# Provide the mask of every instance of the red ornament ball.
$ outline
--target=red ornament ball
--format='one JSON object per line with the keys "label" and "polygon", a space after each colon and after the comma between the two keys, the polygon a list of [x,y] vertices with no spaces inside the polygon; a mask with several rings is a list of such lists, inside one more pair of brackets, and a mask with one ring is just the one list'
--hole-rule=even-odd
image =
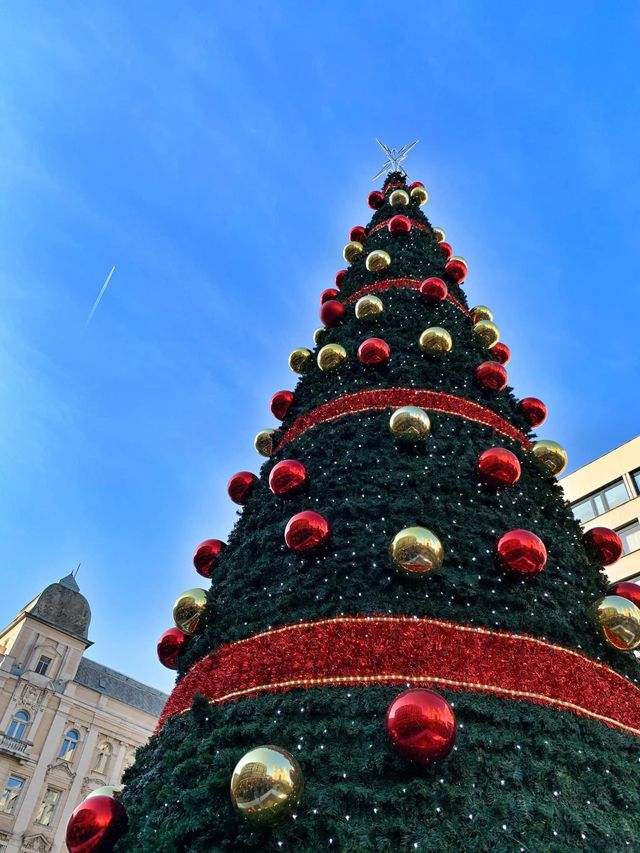
{"label": "red ornament ball", "polygon": [[207,539],[200,543],[196,549],[193,556],[193,562],[197,572],[202,576],[206,578],[210,578],[214,567],[217,563],[221,553],[224,548],[226,543],[218,539]]}
{"label": "red ornament ball", "polygon": [[640,607],[640,585],[633,582],[617,582],[607,589],[607,596],[612,595],[616,595],[624,598],[634,603],[636,606]]}
{"label": "red ornament ball", "polygon": [[507,372],[503,365],[495,361],[486,361],[477,366],[475,373],[475,378],[485,389],[498,392],[504,390],[507,384]]}
{"label": "red ornament ball", "polygon": [[349,270],[343,269],[337,272],[335,276],[335,287],[339,290],[343,285]]}
{"label": "red ornament ball", "polygon": [[519,529],[515,529],[504,533],[497,543],[495,555],[498,566],[506,572],[524,577],[530,577],[536,575],[545,567],[547,560],[547,553],[545,545],[539,537],[530,531]]}
{"label": "red ornament ball", "polygon": [[441,278],[435,277],[431,277],[426,279],[421,283],[420,292],[430,304],[437,304],[445,300],[448,294],[448,289],[446,284]]}
{"label": "red ornament ball", "polygon": [[505,344],[501,342],[497,342],[488,352],[489,356],[505,366],[511,360],[511,353],[509,347]]}
{"label": "red ornament ball", "polygon": [[517,407],[520,412],[528,423],[530,427],[535,428],[543,424],[546,420],[548,411],[546,405],[539,399],[532,397],[528,397],[520,400]]}
{"label": "red ornament ball", "polygon": [[424,184],[420,181],[416,181],[409,185],[408,190],[410,191],[415,188],[420,187],[424,188]]}
{"label": "red ornament ball", "polygon": [[366,229],[362,226],[356,226],[350,230],[349,241],[357,242],[363,244],[365,241],[367,234]]}
{"label": "red ornament ball", "polygon": [[[449,279],[459,285],[465,280],[468,271],[466,263],[463,258],[457,257],[450,257],[445,266],[445,273]],[[439,244],[442,248],[442,243]]]}
{"label": "red ornament ball", "polygon": [[335,288],[326,288],[322,293],[320,297],[320,304],[322,305],[326,302],[330,300],[336,300],[339,295],[339,291]]}
{"label": "red ornament ball", "polygon": [[606,527],[595,527],[586,531],[583,535],[583,542],[590,557],[604,566],[610,565],[618,560],[622,554],[623,550],[623,546],[622,541],[616,532]]}
{"label": "red ornament ball", "polygon": [[66,844],[70,853],[109,853],[121,837],[126,834],[128,827],[128,820],[126,812],[121,803],[113,797],[102,795],[96,795],[85,800],[76,807],[69,820],[66,832]]}
{"label": "red ornament ball", "polygon": [[270,409],[272,413],[277,419],[282,420],[286,417],[294,400],[294,394],[292,391],[282,390],[273,395],[270,405]]}
{"label": "red ornament ball", "polygon": [[449,243],[445,241],[440,241],[438,245],[441,251],[445,256],[446,259],[450,259],[452,255],[452,247]]}
{"label": "red ornament ball", "polygon": [[285,542],[290,549],[297,553],[301,553],[317,549],[324,546],[328,543],[330,532],[329,521],[322,515],[314,511],[303,511],[293,516],[286,525],[285,534]]}
{"label": "red ornament ball", "polygon": [[345,311],[344,305],[340,302],[334,299],[330,299],[322,304],[320,312],[320,319],[324,326],[331,328],[338,325],[342,322]]}
{"label": "red ornament ball", "polygon": [[485,486],[495,489],[501,489],[515,485],[521,477],[521,466],[517,456],[506,448],[494,447],[486,450],[479,456],[476,467],[477,476]]}
{"label": "red ornament ball", "polygon": [[308,472],[305,466],[301,462],[291,459],[285,459],[276,464],[272,469],[269,476],[269,487],[273,494],[279,497],[288,498],[297,494],[307,488],[309,481]]}
{"label": "red ornament ball", "polygon": [[369,194],[368,199],[368,204],[371,208],[376,210],[383,206],[385,202],[384,192],[379,191],[374,191]]}
{"label": "red ornament ball", "polygon": [[251,472],[241,471],[231,477],[227,485],[228,494],[232,501],[240,505],[246,504],[255,484],[258,480],[257,476]]}
{"label": "red ornament ball", "polygon": [[363,365],[372,366],[378,366],[386,364],[390,360],[391,350],[389,344],[381,338],[370,338],[361,343],[358,349],[358,359]]}
{"label": "red ornament ball", "polygon": [[393,235],[406,234],[410,232],[412,227],[411,221],[408,216],[400,215],[396,215],[389,220],[387,226],[389,232]]}
{"label": "red ornament ball", "polygon": [[187,636],[179,627],[172,627],[164,632],[159,639],[157,646],[157,653],[160,663],[168,669],[176,670],[179,655],[181,654],[188,640]]}
{"label": "red ornament ball", "polygon": [[424,766],[441,761],[451,752],[456,740],[456,717],[450,705],[443,697],[433,690],[421,688],[411,688],[398,695],[389,706],[386,717],[386,730],[395,752],[407,761]]}

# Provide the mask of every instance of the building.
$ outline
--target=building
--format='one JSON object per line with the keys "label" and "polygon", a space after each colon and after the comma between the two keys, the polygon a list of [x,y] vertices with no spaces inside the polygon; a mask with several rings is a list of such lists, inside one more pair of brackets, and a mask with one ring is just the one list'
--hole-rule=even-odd
{"label": "building", "polygon": [[91,615],[88,601],[82,596],[73,574],[53,583],[19,612],[12,622],[0,632],[0,853],[61,853],[67,849],[63,841],[70,812],[93,790],[104,785],[118,785],[125,768],[133,761],[136,749],[148,740],[167,697],[160,692],[83,656],[90,645],[88,631]]}
{"label": "building", "polygon": [[621,538],[624,550],[621,558],[605,570],[610,581],[633,580],[640,582],[640,435],[563,478],[561,484],[575,514],[585,529],[601,526],[615,530]]}

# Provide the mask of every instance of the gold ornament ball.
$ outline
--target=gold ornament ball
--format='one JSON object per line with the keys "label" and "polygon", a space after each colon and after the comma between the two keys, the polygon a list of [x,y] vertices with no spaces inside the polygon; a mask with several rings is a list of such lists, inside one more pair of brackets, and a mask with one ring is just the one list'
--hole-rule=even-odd
{"label": "gold ornament ball", "polygon": [[389,204],[394,207],[401,207],[409,205],[409,197],[408,193],[404,190],[400,189],[396,189],[390,194],[389,199]]}
{"label": "gold ornament ball", "polygon": [[532,450],[533,455],[542,463],[547,467],[551,474],[557,477],[565,468],[568,462],[568,457],[566,452],[563,447],[556,442],[551,440],[541,440],[534,443]]}
{"label": "gold ornament ball", "polygon": [[474,323],[484,320],[493,321],[493,314],[491,310],[486,306],[482,305],[478,305],[471,309],[471,317]]}
{"label": "gold ornament ball", "polygon": [[183,592],[176,600],[173,610],[173,618],[176,625],[179,628],[186,634],[190,635],[194,633],[197,629],[206,606],[206,593],[204,589],[194,588]]}
{"label": "gold ornament ball", "polygon": [[304,781],[301,769],[295,758],[285,750],[275,745],[266,745],[257,747],[247,752],[237,764],[232,775],[230,787],[231,800],[235,808],[253,825],[264,828],[276,826],[291,817],[303,793]]}
{"label": "gold ornament ball", "polygon": [[367,322],[373,322],[381,316],[384,310],[384,306],[381,299],[372,295],[366,295],[357,300],[355,307],[355,315],[357,319]]}
{"label": "gold ornament ball", "polygon": [[315,330],[313,334],[313,338],[314,344],[318,345],[320,341],[322,334],[326,331],[326,327],[320,327]]}
{"label": "gold ornament ball", "polygon": [[303,372],[306,363],[311,356],[311,351],[306,348],[296,348],[291,353],[288,360],[289,366],[293,372],[300,374]]}
{"label": "gold ornament ball", "polygon": [[375,272],[383,270],[391,264],[391,256],[384,250],[374,250],[367,255],[366,262],[366,270]]}
{"label": "gold ornament ball", "polygon": [[254,440],[254,447],[259,454],[266,457],[270,457],[273,453],[275,442],[274,438],[276,430],[272,429],[264,429],[257,434]]}
{"label": "gold ornament ball", "polygon": [[475,335],[486,348],[491,348],[499,341],[499,329],[491,320],[481,320],[473,324],[473,331]]}
{"label": "gold ornament ball", "polygon": [[606,644],[617,650],[629,651],[637,648],[640,644],[640,608],[630,600],[617,595],[608,595],[595,602],[590,609],[589,616]]}
{"label": "gold ornament ball", "polygon": [[450,333],[445,329],[441,327],[429,327],[422,332],[419,341],[420,348],[424,351],[432,355],[439,355],[448,352],[452,349],[453,343]]}
{"label": "gold ornament ball", "polygon": [[343,257],[347,263],[352,264],[364,250],[363,246],[360,242],[351,241],[343,248]]}
{"label": "gold ornament ball", "polygon": [[347,352],[341,345],[334,343],[323,346],[319,351],[317,357],[317,363],[320,369],[325,372],[334,370],[342,365],[347,360]]}
{"label": "gold ornament ball", "polygon": [[423,205],[427,202],[429,197],[426,189],[420,186],[416,186],[410,191],[411,198],[415,200],[419,205]]}
{"label": "gold ornament ball", "polygon": [[391,434],[399,441],[409,444],[417,443],[425,439],[429,434],[431,426],[430,418],[425,410],[414,406],[405,406],[396,409],[390,417],[389,426]]}
{"label": "gold ornament ball", "polygon": [[424,527],[417,526],[406,528],[397,533],[390,546],[390,554],[399,571],[407,576],[419,578],[424,577],[438,570],[442,565],[444,554],[442,543],[433,532]]}
{"label": "gold ornament ball", "polygon": [[438,227],[433,227],[433,233],[435,238],[438,243],[444,242],[446,240],[446,236],[444,230]]}

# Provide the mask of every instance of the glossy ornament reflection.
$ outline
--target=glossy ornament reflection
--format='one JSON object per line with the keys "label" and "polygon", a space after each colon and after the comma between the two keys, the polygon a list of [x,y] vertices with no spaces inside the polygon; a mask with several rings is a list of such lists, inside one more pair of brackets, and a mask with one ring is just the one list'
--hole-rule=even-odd
{"label": "glossy ornament reflection", "polygon": [[381,338],[368,338],[360,344],[357,354],[360,362],[366,366],[373,366],[378,367],[387,364],[391,355],[391,350],[389,344]]}
{"label": "glossy ornament reflection", "polygon": [[381,271],[386,268],[391,264],[391,257],[385,250],[374,250],[367,255],[366,262],[366,269],[369,271],[376,272]]}
{"label": "glossy ornament reflection", "polygon": [[161,636],[157,645],[157,655],[159,660],[162,665],[169,669],[176,670],[178,663],[178,658],[186,646],[187,642],[187,636],[179,627],[172,627],[165,631]]}
{"label": "glossy ornament reflection", "polygon": [[473,333],[484,347],[489,348],[495,346],[499,339],[499,330],[494,322],[487,320],[481,320],[473,325]]}
{"label": "glossy ornament reflection", "polygon": [[421,688],[411,688],[398,695],[389,706],[386,717],[386,730],[395,752],[405,760],[422,766],[426,766],[443,760],[452,751],[456,738],[456,718],[450,704],[439,694],[433,690]]}
{"label": "glossy ornament reflection", "polygon": [[276,431],[273,429],[265,429],[256,434],[254,441],[254,447],[259,454],[265,457],[270,457],[274,451]]}
{"label": "glossy ornament reflection", "polygon": [[415,201],[421,206],[425,204],[428,200],[429,196],[427,190],[422,186],[416,186],[411,189],[410,194],[411,198]]}
{"label": "glossy ornament reflection", "polygon": [[332,328],[340,324],[343,320],[345,309],[343,304],[336,300],[329,300],[322,304],[320,311],[320,320],[327,328]]}
{"label": "glossy ornament reflection", "polygon": [[480,454],[476,466],[476,472],[479,480],[486,487],[498,490],[515,485],[521,477],[521,466],[517,456],[506,448],[494,447],[486,450]]}
{"label": "glossy ornament reflection", "polygon": [[448,331],[441,327],[434,326],[426,329],[421,333],[419,340],[419,345],[422,350],[430,355],[437,356],[448,352],[452,349],[453,345],[452,337]]}
{"label": "glossy ornament reflection", "polygon": [[376,210],[383,206],[385,202],[385,198],[384,194],[380,191],[373,191],[369,194],[367,202],[370,208]]}
{"label": "glossy ornament reflection", "polygon": [[398,532],[393,539],[390,546],[390,555],[397,568],[402,574],[415,578],[422,578],[433,573],[441,568],[444,556],[444,550],[441,542],[433,532],[423,527],[416,526],[406,528]]}
{"label": "glossy ornament reflection", "polygon": [[308,510],[295,514],[287,523],[284,536],[286,545],[294,552],[299,553],[310,551],[327,546],[330,535],[330,525],[326,518],[318,512]]}
{"label": "glossy ornament reflection", "polygon": [[358,242],[362,244],[365,240],[367,235],[366,229],[362,226],[355,226],[350,230],[349,240],[353,242]]}
{"label": "glossy ornament reflection", "polygon": [[610,586],[607,590],[607,596],[619,596],[633,602],[636,606],[640,607],[640,585],[634,582],[619,582]]}
{"label": "glossy ornament reflection", "polygon": [[88,798],[79,804],[73,812],[68,823],[66,833],[66,844],[70,853],[110,853],[120,838],[126,834],[128,827],[128,820],[126,812],[121,803],[113,797],[101,795]]}
{"label": "glossy ornament reflection", "polygon": [[431,428],[431,424],[429,416],[425,410],[414,406],[405,406],[399,408],[394,411],[390,418],[389,427],[391,433],[397,441],[409,444],[414,444],[423,441],[429,434]]}
{"label": "glossy ornament reflection", "polygon": [[479,305],[472,308],[470,312],[471,318],[474,323],[478,322],[481,320],[486,320],[493,321],[493,313],[487,306]]}
{"label": "glossy ornament reflection", "polygon": [[583,533],[583,542],[588,553],[591,558],[604,566],[608,566],[614,563],[622,556],[623,550],[623,544],[619,535],[614,531],[605,527],[593,527]]}
{"label": "glossy ornament reflection", "polygon": [[315,330],[313,334],[313,341],[315,345],[319,344],[323,334],[327,331],[325,327],[320,327]]}
{"label": "glossy ornament reflection", "polygon": [[502,391],[506,388],[508,379],[507,371],[503,365],[496,361],[491,360],[483,362],[477,366],[474,375],[477,382],[485,389],[496,392]]}
{"label": "glossy ornament reflection", "polygon": [[420,288],[420,293],[429,304],[436,305],[445,300],[448,294],[448,288],[444,281],[438,277],[431,277],[422,281]]}
{"label": "glossy ornament reflection", "polygon": [[287,415],[294,400],[294,392],[287,390],[283,390],[275,393],[271,399],[270,408],[273,415],[279,420],[283,420]]}
{"label": "glossy ornament reflection", "polygon": [[343,257],[346,262],[350,264],[354,263],[363,252],[363,246],[361,242],[351,241],[346,244],[343,250]]}
{"label": "glossy ornament reflection", "polygon": [[502,535],[496,544],[495,557],[497,565],[506,573],[526,578],[533,577],[544,569],[547,561],[547,552],[543,541],[535,534],[530,531],[522,529],[513,529]]}
{"label": "glossy ornament reflection", "polygon": [[489,356],[504,365],[508,364],[511,358],[511,353],[509,347],[505,344],[497,341],[490,350]]}
{"label": "glossy ornament reflection", "polygon": [[220,557],[226,543],[218,539],[207,539],[200,543],[197,547],[193,555],[193,563],[196,570],[202,577],[211,578],[212,572]]}
{"label": "glossy ornament reflection", "polygon": [[390,234],[397,235],[410,233],[412,226],[411,220],[407,216],[399,214],[392,217],[388,222],[387,227]]}
{"label": "glossy ornament reflection", "polygon": [[274,495],[284,498],[290,498],[303,491],[308,487],[309,481],[308,472],[304,464],[297,460],[291,459],[286,459],[277,463],[272,469],[269,475],[269,488]]}
{"label": "glossy ornament reflection", "polygon": [[438,243],[444,242],[446,240],[446,236],[444,230],[439,227],[434,227],[432,230],[435,238]]}
{"label": "glossy ornament reflection", "polygon": [[447,241],[442,241],[438,243],[440,250],[446,259],[451,258],[452,254],[452,247]]}
{"label": "glossy ornament reflection", "polygon": [[173,618],[176,625],[179,628],[187,635],[191,635],[196,631],[198,627],[206,606],[206,593],[204,589],[194,588],[185,591],[176,599],[173,610]]}
{"label": "glossy ornament reflection", "polygon": [[547,408],[545,404],[537,398],[532,397],[528,397],[520,400],[517,406],[518,410],[531,428],[536,428],[540,426],[546,421],[547,415]]}
{"label": "glossy ornament reflection", "polygon": [[347,360],[347,352],[341,345],[334,343],[323,346],[319,351],[317,357],[317,364],[321,371],[328,372],[338,368]]}
{"label": "glossy ornament reflection", "polygon": [[327,288],[321,293],[320,300],[320,305],[321,305],[330,300],[334,299],[338,299],[339,295],[339,289],[335,288]]}
{"label": "glossy ornament reflection", "polygon": [[557,442],[550,440],[541,440],[534,443],[531,451],[535,458],[545,466],[552,475],[557,477],[565,468],[568,462],[567,452]]}
{"label": "glossy ornament reflection", "polygon": [[334,279],[335,283],[335,287],[339,290],[343,286],[345,281],[348,274],[348,270],[342,269],[337,272]]}
{"label": "glossy ornament reflection", "polygon": [[290,354],[288,361],[289,366],[292,371],[298,374],[302,374],[304,368],[311,356],[311,350],[301,347],[293,350]]}
{"label": "glossy ornament reflection", "polygon": [[630,600],[621,596],[608,594],[594,603],[588,613],[590,618],[604,642],[612,648],[621,651],[629,651],[640,647],[640,608]]}
{"label": "glossy ornament reflection", "polygon": [[[460,286],[466,278],[468,270],[466,262],[463,257],[453,256],[448,259],[445,265],[445,276]],[[441,248],[444,244],[440,244]]]}
{"label": "glossy ornament reflection", "polygon": [[399,189],[395,189],[389,196],[389,204],[393,207],[403,207],[408,205],[410,200],[409,194],[405,190]]}
{"label": "glossy ornament reflection", "polygon": [[374,322],[383,314],[384,308],[383,302],[380,298],[373,295],[366,295],[357,300],[355,307],[355,315],[357,319],[366,322]]}
{"label": "glossy ornament reflection", "polygon": [[232,775],[230,789],[231,800],[235,808],[253,825],[262,828],[271,828],[288,819],[293,813],[303,793],[304,783],[301,769],[295,758],[286,750],[274,745],[258,746],[247,752],[237,764]]}
{"label": "glossy ornament reflection", "polygon": [[251,472],[245,471],[241,471],[233,475],[229,480],[227,486],[227,491],[230,498],[233,502],[239,505],[245,505],[247,502],[258,480],[257,476]]}

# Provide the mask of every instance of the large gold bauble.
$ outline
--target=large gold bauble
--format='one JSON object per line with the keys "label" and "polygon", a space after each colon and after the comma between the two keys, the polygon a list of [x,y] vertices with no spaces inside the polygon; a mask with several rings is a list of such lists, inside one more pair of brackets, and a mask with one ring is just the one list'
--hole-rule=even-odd
{"label": "large gold bauble", "polygon": [[303,372],[306,363],[311,356],[311,351],[306,348],[296,348],[290,354],[288,363],[292,371],[299,374]]}
{"label": "large gold bauble", "polygon": [[429,197],[426,189],[420,186],[416,186],[411,190],[410,194],[412,199],[416,201],[419,205],[423,205],[427,202]]}
{"label": "large gold bauble", "polygon": [[486,306],[482,305],[478,305],[471,309],[470,313],[474,324],[482,320],[493,321],[493,314],[491,310]]}
{"label": "large gold bauble", "polygon": [[186,634],[190,635],[194,633],[197,629],[205,609],[206,605],[206,593],[204,589],[194,588],[183,592],[176,600],[173,610],[173,618],[176,625],[179,628]]}
{"label": "large gold bauble", "polygon": [[352,264],[364,250],[363,245],[360,243],[355,241],[351,241],[343,248],[343,257],[347,263]]}
{"label": "large gold bauble", "polygon": [[446,236],[444,230],[438,227],[433,227],[433,232],[434,236],[438,243],[446,241]]}
{"label": "large gold bauble", "polygon": [[391,264],[391,256],[384,250],[374,250],[367,255],[366,262],[366,270],[375,272],[383,270]]}
{"label": "large gold bauble", "polygon": [[493,347],[499,341],[499,329],[491,320],[481,320],[473,324],[473,331],[482,344],[487,348]]}
{"label": "large gold bauble", "polygon": [[429,434],[431,426],[430,418],[425,410],[414,406],[405,406],[399,408],[394,411],[390,418],[389,425],[390,431],[395,438],[399,441],[409,444],[417,443],[425,439]]}
{"label": "large gold bauble", "polygon": [[314,344],[318,345],[320,341],[321,337],[324,332],[326,332],[326,327],[320,327],[315,330],[313,334],[313,338]]}
{"label": "large gold bauble", "polygon": [[394,207],[400,207],[407,206],[410,200],[408,193],[404,190],[400,189],[396,189],[390,194],[389,199],[389,204]]}
{"label": "large gold bauble", "polygon": [[319,351],[317,357],[317,363],[320,369],[325,372],[333,370],[341,366],[347,360],[347,351],[340,345],[333,342],[322,347]]}
{"label": "large gold bauble", "polygon": [[439,355],[448,352],[452,349],[453,343],[450,333],[445,329],[441,327],[429,327],[422,332],[419,339],[420,348],[424,351],[432,355]]}
{"label": "large gold bauble", "polygon": [[384,310],[384,306],[381,299],[372,295],[366,295],[357,300],[355,307],[355,315],[357,319],[367,322],[373,322],[381,316]]}
{"label": "large gold bauble", "polygon": [[565,468],[568,462],[568,458],[567,453],[561,445],[554,441],[550,440],[541,440],[535,442],[531,450],[534,456],[547,467],[551,474],[557,477]]}
{"label": "large gold bauble", "polygon": [[257,434],[254,440],[254,447],[259,454],[266,457],[270,457],[273,452],[275,444],[275,429],[264,429]]}
{"label": "large gold bauble", "polygon": [[608,595],[595,602],[589,610],[589,615],[605,643],[614,649],[626,651],[636,649],[640,644],[640,608],[628,599],[617,595]]}
{"label": "large gold bauble", "polygon": [[444,554],[442,543],[433,532],[423,527],[416,526],[406,528],[397,533],[390,546],[390,554],[399,571],[408,576],[420,578],[437,571],[442,565]]}
{"label": "large gold bauble", "polygon": [[247,752],[237,764],[231,777],[230,794],[234,807],[253,825],[265,828],[276,826],[291,816],[303,793],[304,781],[301,769],[295,758],[287,751],[277,746],[267,745],[257,747]]}

